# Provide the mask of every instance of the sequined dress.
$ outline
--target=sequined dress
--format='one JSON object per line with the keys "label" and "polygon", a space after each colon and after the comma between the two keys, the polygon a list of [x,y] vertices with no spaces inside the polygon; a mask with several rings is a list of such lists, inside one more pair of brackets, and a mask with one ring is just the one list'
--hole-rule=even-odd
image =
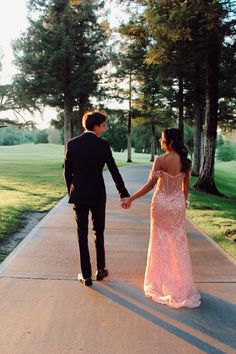
{"label": "sequined dress", "polygon": [[151,221],[150,238],[144,284],[145,295],[151,298],[158,303],[165,304],[172,308],[189,307],[193,308],[200,306],[200,295],[194,285],[192,275],[192,270],[186,234],[184,228],[185,206],[185,200],[183,190],[183,185],[184,173],[173,176],[163,171],[151,171],[149,178],[155,178],[157,181],[157,186],[152,199],[151,206]]}

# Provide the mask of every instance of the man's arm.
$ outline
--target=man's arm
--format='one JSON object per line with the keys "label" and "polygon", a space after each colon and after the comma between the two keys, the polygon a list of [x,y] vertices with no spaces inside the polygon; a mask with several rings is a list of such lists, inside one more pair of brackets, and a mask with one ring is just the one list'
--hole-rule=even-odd
{"label": "man's arm", "polygon": [[120,195],[120,198],[128,197],[129,195],[129,194],[125,186],[124,182],[120,173],[113,157],[112,154],[109,144],[106,142],[107,143],[106,162],[108,168],[110,172],[115,183],[117,189]]}
{"label": "man's arm", "polygon": [[70,189],[72,182],[72,168],[70,152],[69,148],[69,144],[68,142],[64,162],[64,178],[67,186],[68,194],[70,193]]}

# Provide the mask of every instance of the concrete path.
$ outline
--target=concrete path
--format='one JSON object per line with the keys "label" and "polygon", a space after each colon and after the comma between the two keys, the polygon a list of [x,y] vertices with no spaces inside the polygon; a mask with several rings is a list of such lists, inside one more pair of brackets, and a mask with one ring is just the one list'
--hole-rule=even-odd
{"label": "concrete path", "polygon": [[[194,273],[196,284],[202,295],[203,301],[200,308],[174,310],[146,299],[142,290],[149,234],[149,205],[151,193],[138,201],[128,210],[120,209],[118,195],[109,173],[105,173],[108,194],[106,230],[106,244],[107,264],[110,274],[109,278],[102,282],[94,282],[92,287],[86,287],[77,281],[77,274],[79,270],[79,258],[72,209],[65,198],[39,223],[0,266],[0,354],[75,354],[79,353],[94,354],[149,354],[236,353],[236,263],[224,253],[206,236],[200,233],[190,222],[186,222]],[[149,166],[131,166],[120,169],[130,191],[133,191],[145,181],[148,175]],[[90,244],[94,273],[95,271],[94,246],[91,231]]]}

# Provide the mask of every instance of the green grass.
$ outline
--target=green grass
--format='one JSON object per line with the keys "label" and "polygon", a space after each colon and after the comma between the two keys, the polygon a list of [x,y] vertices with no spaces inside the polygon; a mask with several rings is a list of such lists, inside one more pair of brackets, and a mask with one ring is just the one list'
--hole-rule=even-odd
{"label": "green grass", "polygon": [[[150,154],[142,153],[135,153],[133,150],[132,153],[132,158],[133,164],[145,164],[150,162]],[[124,152],[117,152],[113,153],[113,155],[116,161],[117,165],[121,166],[124,165],[128,165],[131,163],[127,163],[127,153],[126,151]]]}
{"label": "green grass", "polygon": [[[7,147],[0,145],[0,190],[1,194],[0,205],[0,239],[2,239],[16,230],[21,226],[23,213],[35,211],[48,211],[59,199],[65,195],[66,190],[62,174],[62,167],[64,152],[63,146],[46,144],[41,144],[37,145],[23,145]],[[198,225],[198,227],[206,232],[222,247],[230,254],[236,258],[236,243],[227,239],[236,235],[236,228],[235,224],[236,216],[236,161],[216,163],[215,177],[218,189],[228,197],[226,198],[213,196],[195,191],[192,187],[190,189],[190,198],[191,205],[186,214]],[[137,154],[133,152],[132,157],[134,163],[142,164],[150,162],[150,154]],[[119,166],[126,165],[127,152],[113,154]],[[191,178],[191,186],[195,183],[195,178]]]}
{"label": "green grass", "polygon": [[63,146],[55,145],[23,145],[7,147],[0,145],[0,190],[1,194],[0,205],[0,240],[15,231],[21,226],[23,213],[26,212],[39,211],[43,212],[49,210],[66,192],[62,174],[63,153],[64,154]]}
{"label": "green grass", "polygon": [[227,197],[219,197],[195,191],[192,187],[196,181],[195,177],[191,177],[191,183],[189,201],[190,199],[191,206],[187,211],[187,215],[197,225],[208,234],[228,253],[236,259],[236,244],[233,240],[236,236],[236,161],[229,162],[217,162],[215,170],[215,179],[218,190]]}

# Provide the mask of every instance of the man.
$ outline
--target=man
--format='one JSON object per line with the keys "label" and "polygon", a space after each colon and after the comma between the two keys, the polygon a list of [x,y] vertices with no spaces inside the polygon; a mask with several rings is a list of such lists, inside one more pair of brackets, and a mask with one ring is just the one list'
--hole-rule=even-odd
{"label": "man", "polygon": [[92,286],[92,275],[89,250],[88,245],[88,216],[90,211],[92,215],[93,229],[95,234],[94,237],[96,249],[97,265],[96,280],[100,281],[108,275],[108,271],[105,267],[105,258],[104,239],[105,217],[106,193],[102,171],[105,164],[106,164],[111,174],[120,195],[121,199],[129,195],[112,155],[108,142],[99,137],[106,129],[106,115],[96,111],[86,113],[83,117],[82,121],[85,132],[81,135],[73,139],[68,142],[64,166],[64,175],[67,186],[69,197],[69,203],[74,204],[74,208],[77,225],[77,233],[79,245],[81,269],[82,273],[79,273],[78,279],[87,286]]}

